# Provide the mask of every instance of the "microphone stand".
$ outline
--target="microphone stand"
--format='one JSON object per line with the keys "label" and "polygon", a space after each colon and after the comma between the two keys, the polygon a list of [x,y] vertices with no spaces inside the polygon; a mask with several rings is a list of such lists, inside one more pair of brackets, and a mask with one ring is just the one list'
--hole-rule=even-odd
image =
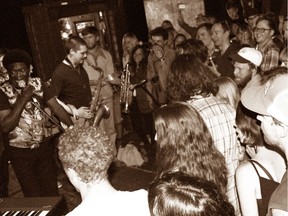
{"label": "microphone stand", "polygon": [[44,110],[39,107],[35,102],[31,102],[32,106],[33,105],[41,112],[50,120],[58,127],[61,132],[63,132],[66,130],[54,119]]}
{"label": "microphone stand", "polygon": [[160,107],[160,105],[156,98],[150,93],[144,85],[139,86],[144,90],[147,95],[148,93],[148,97],[149,95],[152,100],[157,106],[158,107]]}

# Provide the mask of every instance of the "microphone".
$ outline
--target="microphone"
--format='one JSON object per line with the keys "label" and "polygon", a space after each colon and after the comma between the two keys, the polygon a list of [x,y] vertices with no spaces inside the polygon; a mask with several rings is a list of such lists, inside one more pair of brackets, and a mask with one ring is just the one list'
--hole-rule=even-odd
{"label": "microphone", "polygon": [[145,79],[145,80],[140,81],[139,83],[135,84],[130,87],[130,90],[133,90],[148,82],[149,81]]}

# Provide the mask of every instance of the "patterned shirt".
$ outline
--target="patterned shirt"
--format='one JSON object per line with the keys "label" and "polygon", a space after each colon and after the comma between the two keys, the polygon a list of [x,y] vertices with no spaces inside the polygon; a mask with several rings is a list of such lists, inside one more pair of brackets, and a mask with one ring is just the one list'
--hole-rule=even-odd
{"label": "patterned shirt", "polygon": [[[8,136],[9,138],[9,142],[10,146],[22,148],[28,148],[40,142],[44,137],[45,133],[44,129],[44,125],[45,117],[41,111],[32,104],[32,102],[39,107],[43,106],[42,101],[43,103],[43,94],[41,82],[40,78],[29,78],[28,83],[35,88],[35,94],[32,100],[26,103],[24,110],[22,112],[18,125],[10,132]],[[15,104],[17,99],[21,92],[19,92],[14,88],[12,86],[9,82],[6,82],[0,86],[1,95],[0,110],[11,109]]]}
{"label": "patterned shirt", "polygon": [[237,141],[236,133],[235,128],[235,118],[236,114],[235,110],[230,105],[225,102],[219,101],[213,96],[207,97],[198,97],[187,102],[193,106],[198,112],[203,119],[210,132],[212,136],[213,142],[215,146],[218,150],[225,158],[226,165],[228,173],[227,195],[230,202],[235,208],[236,215],[239,215],[240,211],[235,181],[235,171],[238,166],[239,162],[239,155],[240,147]]}
{"label": "patterned shirt", "polygon": [[274,43],[272,39],[266,43],[263,45],[257,45],[256,49],[258,50],[262,53],[263,57],[263,58],[262,62],[260,66],[262,71],[265,73],[265,71],[267,71],[279,65],[279,49]]}

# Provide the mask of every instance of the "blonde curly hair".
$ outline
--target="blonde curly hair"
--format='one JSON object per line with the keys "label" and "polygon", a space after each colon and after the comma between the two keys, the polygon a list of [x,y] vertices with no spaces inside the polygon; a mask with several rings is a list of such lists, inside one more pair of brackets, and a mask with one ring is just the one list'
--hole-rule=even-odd
{"label": "blonde curly hair", "polygon": [[67,130],[60,136],[58,146],[59,153],[59,158],[63,165],[64,169],[72,168],[84,182],[87,183],[94,181],[100,181],[103,179],[107,178],[107,171],[113,159],[113,146],[109,139],[106,135],[104,131],[99,128],[95,127],[76,127],[70,130]]}

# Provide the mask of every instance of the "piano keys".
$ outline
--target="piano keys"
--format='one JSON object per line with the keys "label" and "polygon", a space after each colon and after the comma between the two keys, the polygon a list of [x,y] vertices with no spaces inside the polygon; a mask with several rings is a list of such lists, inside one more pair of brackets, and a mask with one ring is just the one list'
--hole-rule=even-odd
{"label": "piano keys", "polygon": [[0,215],[3,216],[60,216],[64,215],[67,208],[64,199],[61,197],[31,197],[27,198],[17,197],[15,198],[0,198]]}

